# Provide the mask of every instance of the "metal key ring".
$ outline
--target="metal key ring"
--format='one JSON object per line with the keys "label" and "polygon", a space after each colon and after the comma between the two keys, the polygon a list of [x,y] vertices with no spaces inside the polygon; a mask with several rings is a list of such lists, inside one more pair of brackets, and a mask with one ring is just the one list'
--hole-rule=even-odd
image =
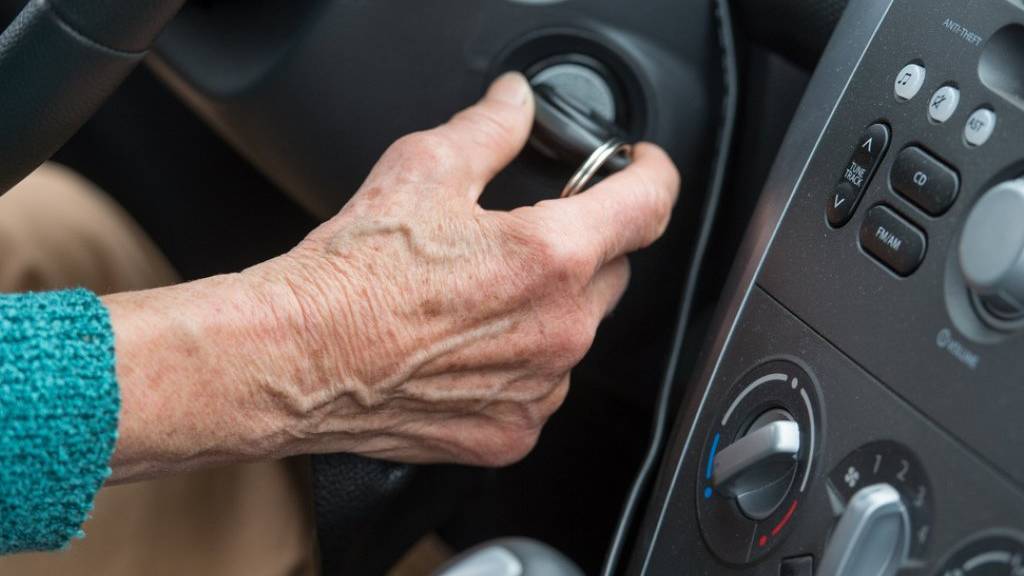
{"label": "metal key ring", "polygon": [[596,148],[570,179],[562,191],[560,197],[565,198],[570,197],[584,190],[587,185],[598,172],[611,158],[620,153],[631,156],[632,152],[632,145],[618,138],[613,137]]}

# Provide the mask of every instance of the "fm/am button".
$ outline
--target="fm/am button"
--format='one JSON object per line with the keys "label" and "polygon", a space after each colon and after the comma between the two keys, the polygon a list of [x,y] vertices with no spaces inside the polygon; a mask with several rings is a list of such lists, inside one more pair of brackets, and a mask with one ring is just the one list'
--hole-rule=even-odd
{"label": "fm/am button", "polygon": [[926,236],[919,228],[885,205],[874,205],[867,213],[860,229],[859,237],[862,248],[899,276],[907,277],[919,267],[924,258],[927,246]]}

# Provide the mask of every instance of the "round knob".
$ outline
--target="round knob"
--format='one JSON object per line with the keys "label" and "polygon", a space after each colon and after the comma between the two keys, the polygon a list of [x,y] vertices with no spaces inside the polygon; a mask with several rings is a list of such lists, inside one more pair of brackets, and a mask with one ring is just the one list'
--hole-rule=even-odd
{"label": "round knob", "polygon": [[898,491],[891,484],[881,483],[868,486],[855,493],[848,503],[826,547],[818,573],[833,576],[893,576],[908,557],[911,529],[909,514]]}
{"label": "round knob", "polygon": [[1024,178],[1001,183],[983,195],[966,220],[960,240],[959,251],[960,266],[967,283],[983,305],[984,311],[995,317],[996,321],[1012,321],[1024,317],[1024,224]]}
{"label": "round knob", "polygon": [[753,520],[762,520],[772,515],[786,497],[796,472],[796,459],[800,449],[800,427],[787,411],[779,409],[773,409],[761,415],[751,424],[746,433],[729,446],[721,450],[714,461],[712,483],[718,492],[736,499],[737,505],[744,514]]}

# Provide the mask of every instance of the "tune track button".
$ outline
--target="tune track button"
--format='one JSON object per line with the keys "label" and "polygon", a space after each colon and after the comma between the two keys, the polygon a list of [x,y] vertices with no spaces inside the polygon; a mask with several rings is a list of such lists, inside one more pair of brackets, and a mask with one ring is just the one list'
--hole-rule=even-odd
{"label": "tune track button", "polygon": [[889,129],[885,124],[877,123],[868,127],[857,141],[849,160],[843,168],[839,181],[828,198],[826,206],[826,213],[829,224],[836,229],[843,226],[851,219],[862,196],[869,184],[889,145],[890,135]]}
{"label": "tune track button", "polygon": [[830,224],[834,227],[840,227],[849,221],[861,196],[861,190],[848,182],[844,180],[839,182],[833,190],[827,207],[827,217]]}
{"label": "tune track button", "polygon": [[918,228],[886,206],[882,205],[875,205],[868,212],[862,224],[859,235],[861,247],[866,251],[899,276],[908,276],[914,272],[924,259],[927,242],[925,235]]}

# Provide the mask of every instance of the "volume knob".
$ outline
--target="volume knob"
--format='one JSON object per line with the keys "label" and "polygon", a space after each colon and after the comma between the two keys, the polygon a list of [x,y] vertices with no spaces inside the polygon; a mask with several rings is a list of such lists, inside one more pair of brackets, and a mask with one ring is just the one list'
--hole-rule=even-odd
{"label": "volume knob", "polygon": [[1024,319],[1024,178],[1001,183],[983,195],[973,208],[964,225],[959,244],[959,262],[966,282],[981,304],[983,315],[998,327],[1004,323]]}

